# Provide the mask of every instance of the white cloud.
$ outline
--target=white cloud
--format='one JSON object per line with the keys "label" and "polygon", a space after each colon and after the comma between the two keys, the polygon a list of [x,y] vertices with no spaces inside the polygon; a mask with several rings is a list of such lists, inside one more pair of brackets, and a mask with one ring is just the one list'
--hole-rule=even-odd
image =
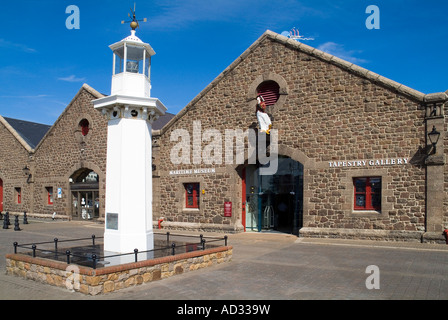
{"label": "white cloud", "polygon": [[85,81],[86,78],[78,78],[74,75],[71,75],[67,77],[62,77],[57,79],[61,81],[72,82],[81,82]]}
{"label": "white cloud", "polygon": [[327,53],[335,56],[339,58],[356,64],[360,64],[367,63],[368,61],[364,59],[356,57],[354,56],[363,52],[360,50],[345,50],[344,45],[333,42],[327,42],[323,44],[322,44],[317,47],[317,49],[323,51]]}
{"label": "white cloud", "polygon": [[8,41],[4,39],[0,39],[0,48],[3,48],[17,50],[29,53],[33,53],[37,52],[36,50],[27,46],[23,44],[15,43]]}
{"label": "white cloud", "polygon": [[187,27],[196,22],[230,22],[249,23],[252,25],[261,25],[266,26],[273,23],[279,23],[283,24],[287,21],[292,22],[303,16],[308,15],[316,16],[321,12],[294,0],[285,0],[273,2],[269,0],[215,0],[211,1],[207,0],[165,0],[158,3],[162,13],[150,19],[150,24],[151,28],[172,29],[177,29]]}
{"label": "white cloud", "polygon": [[40,94],[38,95],[6,95],[0,96],[0,98],[6,98],[23,99],[31,99],[44,98],[51,97],[50,95]]}

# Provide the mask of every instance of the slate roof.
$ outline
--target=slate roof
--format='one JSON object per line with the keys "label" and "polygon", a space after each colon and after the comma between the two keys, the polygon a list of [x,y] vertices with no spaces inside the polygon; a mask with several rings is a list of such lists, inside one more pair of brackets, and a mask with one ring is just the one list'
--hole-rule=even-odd
{"label": "slate roof", "polygon": [[175,114],[169,113],[165,113],[165,115],[160,116],[152,125],[152,129],[155,130],[159,130],[163,128],[171,119],[175,117]]}
{"label": "slate roof", "polygon": [[41,124],[22,120],[5,117],[3,117],[11,126],[22,138],[33,150],[36,147],[51,127],[50,125]]}

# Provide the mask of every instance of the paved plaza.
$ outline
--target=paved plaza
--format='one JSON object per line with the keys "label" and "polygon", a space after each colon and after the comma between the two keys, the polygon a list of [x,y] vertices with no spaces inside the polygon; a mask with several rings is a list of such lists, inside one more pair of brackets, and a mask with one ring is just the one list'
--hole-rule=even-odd
{"label": "paved plaza", "polygon": [[[14,225],[6,230],[0,228],[0,269],[0,299],[55,300],[320,300],[338,299],[359,300],[448,300],[448,245],[437,245],[414,243],[382,242],[330,239],[308,239],[280,233],[245,233],[229,235],[229,245],[233,245],[233,260],[228,263],[125,289],[110,294],[93,297],[5,274],[5,254],[13,252],[13,242],[25,243],[54,240],[54,238],[69,239],[102,235],[104,225],[91,222],[69,222],[46,220],[29,220],[31,224],[25,225],[21,224],[22,231],[14,231]],[[372,283],[376,284],[379,288],[368,288]],[[367,268],[374,265],[375,271]],[[203,235],[216,235],[211,232]]]}

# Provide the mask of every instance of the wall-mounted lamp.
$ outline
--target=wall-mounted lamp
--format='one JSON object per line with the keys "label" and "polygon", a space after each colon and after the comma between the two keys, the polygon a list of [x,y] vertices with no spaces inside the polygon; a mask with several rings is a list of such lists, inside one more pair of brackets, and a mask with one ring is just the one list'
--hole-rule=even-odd
{"label": "wall-mounted lamp", "polygon": [[434,125],[433,128],[431,132],[427,134],[432,145],[432,150],[433,150],[432,154],[435,154],[436,152],[436,146],[438,141],[440,137],[440,132],[437,131],[435,127]]}
{"label": "wall-mounted lamp", "polygon": [[32,175],[29,168],[27,167],[29,166],[25,166],[23,169],[23,171],[25,175],[25,176],[29,177],[27,179],[27,183],[30,183],[30,178],[31,180]]}

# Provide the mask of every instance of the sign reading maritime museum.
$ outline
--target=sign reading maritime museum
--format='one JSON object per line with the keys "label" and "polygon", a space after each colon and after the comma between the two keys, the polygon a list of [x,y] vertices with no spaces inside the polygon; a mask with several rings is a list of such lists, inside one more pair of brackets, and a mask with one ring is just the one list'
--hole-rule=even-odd
{"label": "sign reading maritime museum", "polygon": [[328,161],[330,169],[331,168],[344,167],[373,167],[391,165],[404,165],[408,164],[408,158],[393,158],[391,159],[387,158],[385,159],[367,160],[345,161]]}

